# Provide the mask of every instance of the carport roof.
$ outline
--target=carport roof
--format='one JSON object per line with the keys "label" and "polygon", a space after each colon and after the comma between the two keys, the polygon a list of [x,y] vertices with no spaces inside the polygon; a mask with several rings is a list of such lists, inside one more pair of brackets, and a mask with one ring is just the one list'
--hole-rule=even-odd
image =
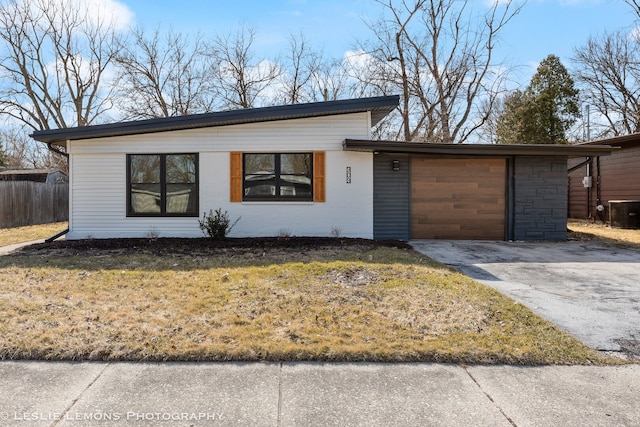
{"label": "carport roof", "polygon": [[198,128],[222,126],[271,121],[295,119],[334,115],[367,112],[371,112],[371,126],[375,125],[385,116],[398,106],[399,100],[398,96],[374,97],[289,105],[235,110],[171,117],[68,128],[36,131],[30,136],[36,140],[44,143],[64,146],[67,141],[72,140],[109,137]]}
{"label": "carport roof", "polygon": [[606,145],[619,146],[622,148],[636,146],[640,145],[640,133],[634,133],[632,134],[624,135],[612,137],[595,141],[587,142],[580,144],[583,145]]}
{"label": "carport roof", "polygon": [[514,155],[525,156],[561,156],[580,157],[609,155],[616,148],[608,145],[560,145],[538,144],[511,144],[507,145],[497,144],[452,144],[413,142],[382,141],[347,139],[343,142],[343,150],[388,153],[406,153],[415,154],[469,156],[510,156]]}

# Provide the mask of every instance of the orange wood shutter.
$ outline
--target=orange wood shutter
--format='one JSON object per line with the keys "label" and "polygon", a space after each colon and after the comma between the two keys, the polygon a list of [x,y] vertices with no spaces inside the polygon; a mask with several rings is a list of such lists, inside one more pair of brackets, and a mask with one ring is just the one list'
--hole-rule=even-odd
{"label": "orange wood shutter", "polygon": [[242,202],[242,152],[230,152],[230,202]]}
{"label": "orange wood shutter", "polygon": [[325,167],[325,152],[313,152],[313,169],[314,173],[313,186],[313,202],[326,202]]}

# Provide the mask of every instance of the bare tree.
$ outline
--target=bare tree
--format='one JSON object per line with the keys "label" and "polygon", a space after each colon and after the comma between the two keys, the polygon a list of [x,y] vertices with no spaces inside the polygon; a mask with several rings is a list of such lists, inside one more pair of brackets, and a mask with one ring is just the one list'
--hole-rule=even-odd
{"label": "bare tree", "polygon": [[341,59],[332,59],[320,61],[315,69],[312,73],[309,84],[310,96],[310,100],[315,102],[322,101],[329,101],[354,97],[356,96],[353,91],[352,79],[349,72],[350,64],[348,57]]}
{"label": "bare tree", "polygon": [[338,59],[326,58],[322,51],[313,50],[308,41],[302,33],[298,36],[291,36],[289,50],[283,61],[281,61],[282,73],[281,78],[283,95],[281,98],[284,103],[292,104],[304,102],[314,102],[335,100],[359,96],[358,92],[361,87],[351,75],[361,71],[351,60],[356,53],[348,51],[344,58]]}
{"label": "bare tree", "polygon": [[640,40],[624,31],[618,31],[601,37],[591,37],[585,45],[575,49],[574,63],[576,64],[575,73],[577,79],[585,87],[583,95],[588,103],[593,106],[598,114],[607,123],[598,136],[630,134],[640,131]]}
{"label": "bare tree", "polygon": [[497,95],[503,76],[498,71],[493,55],[498,36],[511,19],[522,9],[523,4],[510,0],[492,2],[479,19],[468,0],[376,0],[384,9],[384,17],[369,26],[375,37],[374,43],[363,43],[361,47],[373,57],[366,78],[383,93],[393,91],[400,92],[402,98],[399,110],[402,123],[399,137],[409,141],[424,140],[433,142],[462,143],[468,140],[486,121]]}
{"label": "bare tree", "polygon": [[117,53],[119,35],[114,29],[114,22],[93,12],[87,3],[55,0],[9,0],[0,4],[0,113],[10,117],[34,130],[88,125],[94,123],[111,105],[110,92],[104,83],[105,72]]}
{"label": "bare tree", "polygon": [[32,150],[37,147],[29,143],[29,141],[17,132],[13,130],[4,130],[0,132],[0,139],[4,148],[5,156],[5,166],[12,168],[19,168],[34,167],[34,157],[32,154]]}
{"label": "bare tree", "polygon": [[[594,36],[590,37],[586,44],[575,49],[574,54],[575,74],[578,81],[584,86],[583,92],[588,106],[594,108],[595,123],[589,123],[589,130],[593,129],[597,137],[612,136],[640,132],[640,34],[635,30],[621,29],[598,37]],[[624,0],[631,8],[636,17],[636,21],[640,19],[640,2],[636,0]]]}
{"label": "bare tree", "polygon": [[8,166],[9,164],[11,159],[8,154],[3,147],[3,145],[4,145],[2,136],[0,134],[0,168],[3,168]]}
{"label": "bare tree", "polygon": [[125,115],[125,119],[139,119],[174,116],[208,112],[213,109],[215,100],[212,87],[213,78],[210,57],[206,54],[204,44],[199,34],[192,39],[184,35],[171,30],[163,36],[158,28],[149,39],[141,28],[132,32],[133,42],[124,46],[116,61],[119,67],[119,107]]}
{"label": "bare tree", "polygon": [[298,37],[290,36],[290,49],[283,62],[281,62],[284,91],[284,103],[314,102],[334,100],[356,96],[354,92],[354,83],[349,71],[351,67],[349,59],[349,52],[343,59],[334,59],[326,58],[322,51],[313,50],[302,33]]}
{"label": "bare tree", "polygon": [[632,9],[635,14],[636,14],[639,19],[640,17],[640,1],[636,0],[624,0]]}
{"label": "bare tree", "polygon": [[256,31],[251,28],[241,27],[236,33],[217,37],[208,49],[213,61],[213,70],[216,77],[215,88],[218,99],[222,104],[221,108],[248,108],[257,107],[273,99],[273,93],[271,97],[266,92],[281,74],[281,69],[276,62],[261,58],[256,60],[253,45]]}
{"label": "bare tree", "polygon": [[42,168],[53,169],[68,170],[67,162],[60,156],[56,155],[50,151],[42,144],[35,144],[23,131],[14,129],[0,131],[0,147],[4,147],[5,166],[12,168],[34,168],[38,169]]}
{"label": "bare tree", "polygon": [[493,100],[492,107],[485,106],[481,108],[488,110],[489,113],[483,126],[478,129],[477,138],[481,141],[492,144],[497,143],[497,136],[500,116],[502,116],[505,110],[505,101],[508,95],[504,96],[500,96]]}
{"label": "bare tree", "polygon": [[[424,99],[420,92],[424,86],[421,82],[421,62],[406,43],[405,32],[407,27],[419,12],[421,7],[425,5],[425,1],[418,1],[410,5],[402,1],[401,10],[391,2],[377,1],[386,10],[386,15],[373,24],[368,25],[375,36],[375,40],[372,45],[362,44],[363,51],[371,56],[365,60],[365,72],[353,73],[354,77],[360,75],[362,84],[373,86],[379,94],[388,95],[395,92],[401,93],[401,105],[398,111],[401,119],[401,126],[393,139],[402,139],[409,141],[420,139],[429,139],[433,137],[433,129],[425,129],[425,123],[431,114],[433,109],[425,103],[419,105],[420,98]],[[426,106],[427,110],[420,108]]]}
{"label": "bare tree", "polygon": [[278,97],[284,104],[295,104],[303,102],[308,102],[312,99],[311,88],[311,82],[320,65],[322,58],[320,54],[312,51],[308,41],[302,33],[298,36],[291,35],[289,39],[289,50],[281,64],[282,70],[281,78],[282,92]]}

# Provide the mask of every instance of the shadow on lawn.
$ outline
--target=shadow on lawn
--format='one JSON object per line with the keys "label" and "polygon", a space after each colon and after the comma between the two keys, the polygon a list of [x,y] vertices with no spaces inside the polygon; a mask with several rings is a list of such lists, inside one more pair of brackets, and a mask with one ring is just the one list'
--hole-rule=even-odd
{"label": "shadow on lawn", "polygon": [[623,238],[608,237],[594,233],[592,233],[581,231],[573,231],[570,226],[568,229],[568,238],[573,240],[584,241],[596,241],[610,244],[624,248],[640,250],[640,244],[633,241],[627,240]]}

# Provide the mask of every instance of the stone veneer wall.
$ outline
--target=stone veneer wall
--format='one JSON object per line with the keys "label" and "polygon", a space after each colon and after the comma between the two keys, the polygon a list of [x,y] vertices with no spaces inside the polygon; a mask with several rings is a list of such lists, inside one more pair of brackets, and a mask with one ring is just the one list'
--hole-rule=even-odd
{"label": "stone veneer wall", "polygon": [[516,157],[514,171],[514,211],[513,226],[515,240],[565,240],[567,235],[567,156],[532,156],[530,157]]}

